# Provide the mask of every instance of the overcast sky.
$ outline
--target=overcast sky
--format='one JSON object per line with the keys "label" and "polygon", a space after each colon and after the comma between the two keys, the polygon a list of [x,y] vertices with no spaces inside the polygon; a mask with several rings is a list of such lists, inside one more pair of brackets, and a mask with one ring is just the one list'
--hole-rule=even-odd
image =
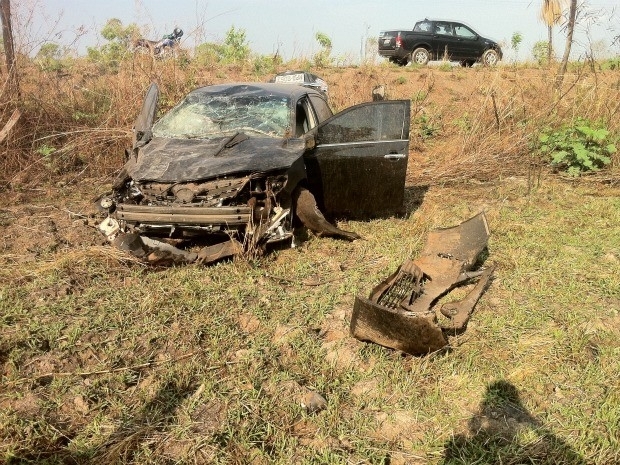
{"label": "overcast sky", "polygon": [[[510,39],[516,31],[524,37],[517,57],[529,60],[534,42],[547,39],[547,30],[538,18],[541,0],[387,0],[222,0],[216,1],[182,0],[23,0],[12,3],[12,7],[19,16],[17,23],[20,27],[20,39],[35,54],[40,43],[47,40],[64,45],[72,45],[80,54],[85,52],[86,47],[105,43],[98,33],[109,18],[119,18],[124,24],[137,23],[150,39],[156,40],[178,26],[184,30],[183,44],[190,49],[199,42],[221,42],[231,26],[244,30],[251,49],[259,54],[274,54],[278,49],[285,60],[295,57],[309,57],[320,49],[314,37],[318,31],[329,36],[333,44],[333,56],[346,58],[350,63],[359,60],[366,37],[376,37],[381,29],[411,29],[416,21],[426,17],[452,19],[466,22],[482,35],[503,43],[507,60],[514,59],[514,54],[510,49]],[[587,2],[590,11],[603,11],[597,23],[589,28],[591,41],[604,41],[608,51],[615,56],[620,52],[620,46],[611,47],[611,39],[620,33],[620,11],[612,12],[619,4],[618,0],[594,0]],[[582,26],[575,49],[577,55],[582,55],[587,45],[588,40]],[[557,53],[561,54],[564,43],[562,32],[557,28],[555,39]],[[77,30],[85,32],[75,41]]]}

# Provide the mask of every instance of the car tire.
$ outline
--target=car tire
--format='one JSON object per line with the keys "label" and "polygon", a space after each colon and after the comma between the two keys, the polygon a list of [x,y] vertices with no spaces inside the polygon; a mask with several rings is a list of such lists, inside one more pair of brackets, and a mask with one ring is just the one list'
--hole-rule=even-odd
{"label": "car tire", "polygon": [[500,59],[499,54],[497,51],[493,49],[489,49],[484,52],[482,56],[481,61],[484,66],[496,66]]}
{"label": "car tire", "polygon": [[411,56],[411,60],[412,64],[423,65],[427,65],[430,60],[430,52],[426,49],[422,47],[419,47],[412,52]]}

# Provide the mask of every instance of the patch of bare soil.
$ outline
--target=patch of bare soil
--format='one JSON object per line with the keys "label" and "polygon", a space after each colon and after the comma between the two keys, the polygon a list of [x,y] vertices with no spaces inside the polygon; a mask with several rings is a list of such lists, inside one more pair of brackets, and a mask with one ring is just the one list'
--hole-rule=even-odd
{"label": "patch of bare soil", "polygon": [[[35,188],[24,187],[21,192],[5,192],[0,203],[0,227],[2,231],[0,238],[0,250],[5,261],[21,263],[45,259],[78,248],[102,244],[101,236],[92,226],[96,212],[92,200],[94,192],[93,180],[85,180],[73,185],[59,186],[47,186]],[[91,226],[86,225],[90,222]]]}

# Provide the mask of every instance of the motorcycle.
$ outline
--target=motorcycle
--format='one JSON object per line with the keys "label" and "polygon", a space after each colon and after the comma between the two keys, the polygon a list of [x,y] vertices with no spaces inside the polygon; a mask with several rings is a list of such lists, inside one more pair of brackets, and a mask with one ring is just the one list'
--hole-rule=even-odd
{"label": "motorcycle", "polygon": [[155,41],[142,38],[137,39],[134,44],[134,49],[138,51],[147,51],[155,57],[165,57],[169,52],[173,54],[175,49],[179,44],[184,31],[179,28],[175,28],[171,34],[164,35],[161,40]]}

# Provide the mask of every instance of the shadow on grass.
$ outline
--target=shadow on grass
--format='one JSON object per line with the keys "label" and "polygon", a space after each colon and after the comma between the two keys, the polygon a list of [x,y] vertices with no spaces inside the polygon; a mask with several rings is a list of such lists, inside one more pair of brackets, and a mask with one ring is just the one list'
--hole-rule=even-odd
{"label": "shadow on grass", "polygon": [[167,427],[175,422],[176,410],[195,390],[195,386],[175,379],[170,380],[163,384],[152,399],[142,407],[137,415],[125,418],[123,422],[104,444],[98,447],[88,455],[92,463],[134,463],[134,456],[139,449],[153,447],[149,443],[154,434],[166,431]]}
{"label": "shadow on grass", "polygon": [[8,459],[7,465],[26,464],[60,464],[64,465],[136,463],[135,456],[139,451],[153,448],[152,436],[165,432],[176,420],[176,412],[178,407],[190,396],[194,393],[196,387],[185,381],[171,380],[162,385],[150,401],[142,406],[135,414],[128,412],[125,417],[121,419],[115,431],[99,444],[79,450],[71,450],[71,441],[76,434],[69,425],[47,422],[59,437],[55,439],[48,436],[43,436],[38,440],[35,448],[20,453]]}
{"label": "shadow on grass", "polygon": [[510,383],[502,379],[489,384],[478,413],[469,420],[469,432],[455,436],[445,445],[443,465],[470,464],[501,464],[506,465],[529,464],[554,464],[587,465],[586,461],[568,445],[557,437],[538,420],[530,414],[521,402],[518,390]]}
{"label": "shadow on grass", "polygon": [[423,204],[424,198],[426,194],[429,189],[429,185],[422,185],[420,186],[414,186],[406,187],[404,197],[405,217],[408,218]]}

